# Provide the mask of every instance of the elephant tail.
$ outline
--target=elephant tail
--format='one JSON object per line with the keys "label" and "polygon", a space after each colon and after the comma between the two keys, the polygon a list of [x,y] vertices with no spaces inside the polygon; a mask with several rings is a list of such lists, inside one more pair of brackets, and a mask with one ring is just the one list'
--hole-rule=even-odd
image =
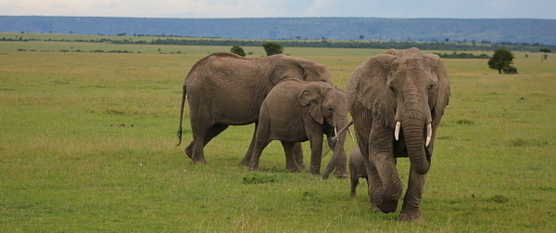
{"label": "elephant tail", "polygon": [[179,140],[177,145],[175,146],[179,146],[181,144],[182,140],[182,134],[183,130],[182,126],[183,120],[184,110],[186,95],[187,91],[186,90],[186,86],[185,84],[183,85],[182,94],[181,104],[180,117],[179,128],[177,134],[178,140]]}

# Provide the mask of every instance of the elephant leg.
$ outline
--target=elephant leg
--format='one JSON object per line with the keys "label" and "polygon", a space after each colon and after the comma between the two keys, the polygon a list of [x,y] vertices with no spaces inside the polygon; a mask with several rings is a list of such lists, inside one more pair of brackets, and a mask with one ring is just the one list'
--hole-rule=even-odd
{"label": "elephant leg", "polygon": [[202,164],[206,163],[206,161],[204,157],[204,140],[199,139],[201,138],[205,139],[206,131],[205,129],[201,130],[193,128],[193,139],[189,146],[185,148],[185,152],[188,157],[192,160],[192,163],[198,163]]}
{"label": "elephant leg", "polygon": [[295,146],[299,143],[281,141],[284,151],[286,159],[286,170],[290,171],[291,172],[300,172],[300,169],[297,163],[295,155]]}
{"label": "elephant leg", "polygon": [[257,140],[254,147],[253,154],[251,157],[249,164],[249,170],[251,171],[255,171],[259,170],[259,162],[262,151],[267,147],[270,142],[270,140],[269,140],[263,139],[265,140]]}
{"label": "elephant leg", "polygon": [[342,153],[343,156],[338,159],[338,163],[336,166],[335,172],[334,173],[337,178],[345,178],[348,176],[346,170],[347,165],[346,162],[346,157],[344,153]]}
{"label": "elephant leg", "polygon": [[420,207],[426,175],[420,174],[417,173],[412,164],[409,177],[408,187],[404,199],[401,212],[397,220],[404,221],[412,221],[423,220],[420,212]]}
{"label": "elephant leg", "polygon": [[205,136],[204,143],[205,146],[215,137],[221,133],[229,127],[229,125],[221,124],[215,124],[210,128]]}
{"label": "elephant leg", "polygon": [[306,166],[303,160],[303,154],[302,143],[300,142],[296,142],[294,148],[294,154],[296,161],[297,165],[302,169],[306,167]]}
{"label": "elephant leg", "polygon": [[359,182],[359,178],[356,169],[355,171],[355,166],[352,166],[350,163],[350,195],[352,198],[356,197],[356,188]]}
{"label": "elephant leg", "polygon": [[377,207],[385,213],[396,212],[398,201],[402,192],[402,184],[397,172],[396,164],[396,160],[393,155],[393,131],[388,127],[383,126],[374,127],[371,131],[369,154],[371,162],[374,166],[381,182],[381,188],[378,189],[378,198],[373,200]]}
{"label": "elephant leg", "polygon": [[[377,207],[377,203],[380,198],[381,198],[382,188],[382,182],[380,178],[377,170],[374,164],[369,161],[368,157],[365,157],[364,161],[365,163],[366,169],[368,176],[367,182],[368,186],[368,190],[369,202],[371,206],[371,211],[374,212],[381,212],[381,210]],[[363,156],[367,156],[364,153]]]}
{"label": "elephant leg", "polygon": [[[190,144],[185,150],[185,152],[193,161],[195,163],[205,164],[206,160],[204,154],[204,147],[215,137],[229,127],[228,125],[220,124],[216,124],[205,130],[199,129],[194,130],[194,135],[193,140]],[[199,138],[203,138],[203,140],[199,140]]]}
{"label": "elephant leg", "polygon": [[255,122],[254,132],[249,147],[244,156],[244,157],[240,163],[240,165],[247,166],[249,166],[249,164],[251,157],[252,156],[255,144],[257,131],[258,129],[258,122]]}
{"label": "elephant leg", "polygon": [[319,136],[321,137],[314,137],[310,140],[311,154],[311,161],[310,170],[311,174],[316,175],[320,175],[320,171],[322,156],[322,145],[323,147],[322,132]]}

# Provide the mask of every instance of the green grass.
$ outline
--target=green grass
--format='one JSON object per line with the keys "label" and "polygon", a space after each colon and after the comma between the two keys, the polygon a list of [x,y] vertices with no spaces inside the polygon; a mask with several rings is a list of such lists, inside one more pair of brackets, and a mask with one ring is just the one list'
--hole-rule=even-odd
{"label": "green grass", "polygon": [[[370,232],[549,232],[556,228],[556,125],[553,120],[556,115],[556,62],[515,56],[519,75],[501,75],[487,67],[485,59],[446,59],[452,86],[452,97],[438,134],[433,164],[428,177],[422,204],[424,222],[402,223],[395,221],[398,214],[371,213],[367,204],[366,185],[360,184],[356,199],[349,198],[349,181],[336,179],[323,180],[306,172],[295,174],[285,172],[285,161],[280,144],[274,141],[265,151],[261,159],[261,172],[251,173],[239,164],[252,134],[253,126],[231,127],[206,147],[207,165],[192,165],[182,150],[192,140],[187,119],[183,146],[175,147],[179,112],[181,83],[192,65],[210,51],[229,51],[228,47],[175,46],[188,54],[158,54],[156,47],[138,46],[135,50],[155,52],[134,54],[15,51],[22,46],[58,50],[63,42],[0,42],[0,128],[0,231],[7,232]],[[285,48],[287,53],[321,62],[329,66],[336,84],[344,88],[351,71],[368,57],[384,51],[376,50]],[[401,176],[407,180],[408,161],[402,158],[398,163]],[[123,45],[75,43],[74,48],[81,46],[109,46],[121,50]],[[349,140],[346,150],[355,144]]]}

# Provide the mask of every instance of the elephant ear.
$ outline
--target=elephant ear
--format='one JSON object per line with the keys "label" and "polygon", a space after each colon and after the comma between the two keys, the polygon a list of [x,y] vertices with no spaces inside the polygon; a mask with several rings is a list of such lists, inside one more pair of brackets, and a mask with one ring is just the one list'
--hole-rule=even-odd
{"label": "elephant ear", "polygon": [[449,104],[450,90],[448,72],[442,61],[439,56],[433,54],[425,55],[433,59],[434,62],[432,68],[433,72],[437,75],[438,79],[438,90],[437,99],[435,105],[431,109],[433,125],[439,126],[438,125],[444,112],[445,107]]}
{"label": "elephant ear", "polygon": [[321,106],[322,99],[321,88],[319,83],[311,83],[299,94],[298,98],[300,103],[303,107],[308,108],[309,113],[314,120],[320,124],[324,124],[324,118]]}
{"label": "elephant ear", "polygon": [[350,82],[356,82],[349,85],[353,86],[349,90],[355,94],[358,102],[359,102],[373,113],[373,117],[377,117],[387,125],[393,126],[394,124],[395,112],[393,106],[394,104],[392,99],[388,93],[388,78],[392,75],[390,69],[394,66],[393,62],[396,58],[396,56],[388,54],[383,54],[379,55],[375,55],[363,63],[355,70],[350,79]]}

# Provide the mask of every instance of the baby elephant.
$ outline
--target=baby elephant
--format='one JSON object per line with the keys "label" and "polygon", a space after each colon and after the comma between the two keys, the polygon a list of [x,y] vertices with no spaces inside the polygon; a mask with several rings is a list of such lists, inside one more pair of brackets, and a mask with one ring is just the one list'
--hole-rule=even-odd
{"label": "baby elephant", "polygon": [[346,94],[341,90],[327,83],[321,82],[306,82],[292,79],[288,79],[276,85],[268,94],[261,106],[254,150],[249,164],[250,170],[258,170],[260,156],[264,148],[273,140],[280,140],[286,156],[286,170],[299,173],[300,169],[293,155],[293,149],[296,142],[310,141],[311,151],[311,159],[310,172],[316,175],[320,174],[323,143],[323,134],[327,135],[329,145],[333,151],[333,155],[322,177],[326,179],[331,172],[336,167],[335,176],[340,177],[347,177],[346,170],[346,158],[344,147],[346,131],[342,132],[332,142],[331,138],[338,134],[338,130],[348,125],[347,112],[348,112]]}
{"label": "baby elephant", "polygon": [[356,188],[359,182],[359,178],[364,178],[368,181],[368,177],[362,155],[358,146],[356,144],[352,150],[349,159],[350,180],[351,182],[351,197],[355,197],[356,195]]}

